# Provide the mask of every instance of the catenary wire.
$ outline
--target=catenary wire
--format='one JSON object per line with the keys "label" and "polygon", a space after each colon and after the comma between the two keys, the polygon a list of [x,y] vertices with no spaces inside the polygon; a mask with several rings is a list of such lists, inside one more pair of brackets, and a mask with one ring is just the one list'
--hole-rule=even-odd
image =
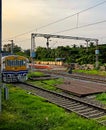
{"label": "catenary wire", "polygon": [[[91,26],[102,23],[106,22],[106,20],[102,20],[104,21],[95,22],[95,23],[88,24],[81,26],[76,27],[64,30],[52,33],[53,34],[61,33],[64,32],[73,30],[77,29]],[[26,41],[31,39],[23,39],[25,40],[15,41],[19,43],[20,42]],[[106,38],[106,37],[100,37],[102,38]],[[7,42],[9,41],[5,41],[3,42]]]}
{"label": "catenary wire", "polygon": [[45,25],[35,29],[22,33],[13,37],[11,37],[6,40],[2,40],[4,41],[8,41],[7,40],[10,39],[22,36],[26,34],[32,33],[31,32],[39,29],[39,30],[46,27],[51,25],[62,21],[72,17],[79,14],[94,8],[105,3],[106,3],[106,1],[103,1],[95,5],[83,10],[76,13],[63,18],[58,20]]}
{"label": "catenary wire", "polygon": [[51,33],[54,34],[60,33],[73,30],[86,27],[91,26],[102,23],[106,22],[106,20],[102,20],[104,21],[95,22],[95,23],[88,24],[81,26],[76,27],[64,30],[62,30],[57,32]]}

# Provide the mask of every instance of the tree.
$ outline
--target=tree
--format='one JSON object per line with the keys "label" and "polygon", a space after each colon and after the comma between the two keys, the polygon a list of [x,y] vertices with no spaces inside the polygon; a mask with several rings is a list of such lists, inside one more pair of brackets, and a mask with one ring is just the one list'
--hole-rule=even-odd
{"label": "tree", "polygon": [[30,49],[26,49],[28,50],[24,50],[25,54],[29,57],[30,57]]}
{"label": "tree", "polygon": [[[3,47],[3,51],[5,52],[9,52],[10,54],[11,50],[11,44],[5,44]],[[20,47],[17,45],[13,45],[13,53],[16,53],[22,50],[21,47]]]}
{"label": "tree", "polygon": [[13,49],[13,53],[16,53],[22,51],[22,48],[17,45],[14,45]]}
{"label": "tree", "polygon": [[94,42],[90,42],[90,46],[91,48],[95,47],[94,44]]}

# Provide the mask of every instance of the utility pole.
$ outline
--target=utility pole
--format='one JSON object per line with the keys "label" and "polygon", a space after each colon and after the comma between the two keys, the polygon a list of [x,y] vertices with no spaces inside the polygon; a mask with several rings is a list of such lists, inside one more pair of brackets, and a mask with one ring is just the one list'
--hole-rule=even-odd
{"label": "utility pole", "polygon": [[11,43],[11,54],[13,54],[14,43],[13,40],[9,40]]}
{"label": "utility pole", "polygon": [[2,0],[0,0],[0,52],[1,54],[2,42]]}
{"label": "utility pole", "polygon": [[98,69],[99,65],[99,54],[98,43],[98,39],[96,42],[96,48],[95,52],[96,58],[96,69]]}
{"label": "utility pole", "polygon": [[86,52],[88,52],[88,44],[89,40],[86,40],[87,45]]}
{"label": "utility pole", "polygon": [[34,66],[34,58],[36,57],[35,50],[35,36],[32,32],[31,37],[31,48],[30,52],[31,62],[31,72],[33,72]]}
{"label": "utility pole", "polygon": [[1,74],[1,65],[2,51],[2,0],[0,0],[0,113],[2,108],[1,107],[1,89],[2,85]]}
{"label": "utility pole", "polygon": [[49,47],[49,36],[47,39],[47,43],[46,44],[48,49]]}

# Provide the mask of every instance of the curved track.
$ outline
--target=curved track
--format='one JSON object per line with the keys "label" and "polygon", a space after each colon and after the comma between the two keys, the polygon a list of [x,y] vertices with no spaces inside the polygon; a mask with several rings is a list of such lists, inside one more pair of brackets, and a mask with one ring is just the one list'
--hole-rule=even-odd
{"label": "curved track", "polygon": [[37,95],[43,97],[48,101],[53,103],[64,108],[69,111],[77,113],[77,114],[89,119],[93,119],[97,121],[99,123],[103,125],[106,125],[106,117],[104,120],[103,117],[106,116],[106,109],[103,109],[103,108],[99,106],[93,105],[91,103],[83,101],[80,99],[74,97],[70,97],[66,95],[58,93],[51,91],[41,88],[40,88],[36,86],[34,86],[30,84],[25,83],[21,83],[16,85],[19,86],[27,90],[28,90],[32,91],[32,94]]}

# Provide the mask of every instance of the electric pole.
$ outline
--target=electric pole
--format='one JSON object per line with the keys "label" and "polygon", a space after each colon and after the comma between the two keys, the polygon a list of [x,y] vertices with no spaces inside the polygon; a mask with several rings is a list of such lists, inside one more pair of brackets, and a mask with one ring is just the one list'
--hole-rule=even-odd
{"label": "electric pole", "polygon": [[2,108],[1,107],[1,89],[2,85],[1,74],[1,65],[2,51],[2,0],[0,0],[0,113]]}
{"label": "electric pole", "polygon": [[13,40],[9,40],[11,43],[11,54],[13,54],[14,43]]}
{"label": "electric pole", "polygon": [[96,42],[96,48],[95,52],[96,58],[96,69],[98,69],[99,65],[99,54],[98,43],[98,39]]}
{"label": "electric pole", "polygon": [[[2,51],[2,0],[0,0],[0,76],[1,76],[1,63]],[[0,77],[0,78],[1,78],[1,77]]]}

